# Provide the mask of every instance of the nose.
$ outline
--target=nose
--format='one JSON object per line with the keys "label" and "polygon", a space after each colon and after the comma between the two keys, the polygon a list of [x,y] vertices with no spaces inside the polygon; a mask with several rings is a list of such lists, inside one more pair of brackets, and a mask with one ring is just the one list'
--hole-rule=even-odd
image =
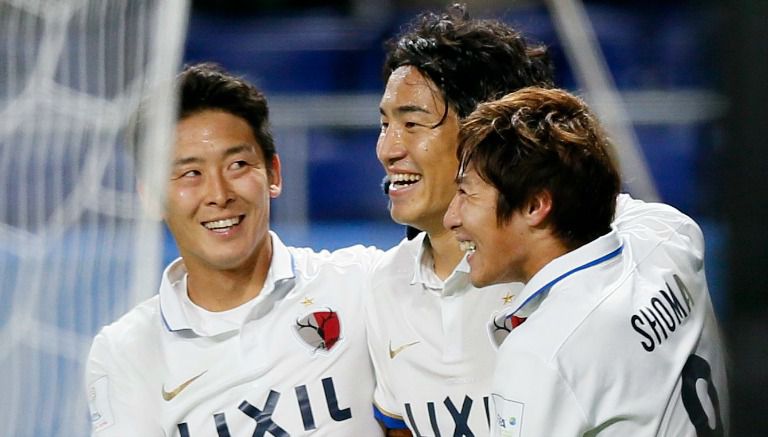
{"label": "nose", "polygon": [[208,175],[206,182],[206,205],[213,206],[224,207],[234,200],[234,194],[230,183],[224,175],[219,172],[213,172]]}
{"label": "nose", "polygon": [[379,160],[385,167],[403,158],[408,153],[402,140],[402,132],[397,126],[391,125],[384,129],[380,134],[377,144],[377,157]]}
{"label": "nose", "polygon": [[460,227],[462,223],[461,218],[459,214],[459,204],[460,200],[457,192],[452,199],[444,215],[443,220],[443,225],[446,229],[451,230]]}

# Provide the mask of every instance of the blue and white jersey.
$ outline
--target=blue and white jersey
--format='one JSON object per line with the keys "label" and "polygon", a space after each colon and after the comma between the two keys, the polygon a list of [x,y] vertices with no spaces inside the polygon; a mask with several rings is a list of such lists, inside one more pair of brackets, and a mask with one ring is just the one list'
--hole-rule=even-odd
{"label": "blue and white jersey", "polygon": [[275,234],[271,234],[274,249],[272,262],[262,292],[253,300],[236,309],[222,313],[208,313],[190,302],[186,290],[186,268],[181,260],[174,261],[165,271],[159,293],[102,330],[94,340],[87,365],[86,379],[94,436],[160,436],[205,437],[259,435],[282,436],[382,436],[382,431],[371,413],[371,401],[374,384],[373,370],[366,347],[362,303],[371,267],[382,252],[357,246],[329,253],[286,247]]}
{"label": "blue and white jersey", "polygon": [[389,428],[409,428],[414,436],[489,435],[489,395],[496,350],[485,326],[495,313],[503,311],[523,284],[501,285],[478,290],[469,283],[469,265],[463,260],[445,281],[441,281],[434,272],[428,241],[423,233],[412,240],[405,240],[387,252],[374,270],[371,293],[366,298],[368,341],[376,372],[375,413]]}
{"label": "blue and white jersey", "polygon": [[634,201],[623,196],[619,199],[618,216],[612,232],[552,261],[535,274],[512,303],[512,309],[495,321],[497,326],[513,316],[524,321],[511,331],[501,345],[493,381],[492,400],[493,436],[675,436],[727,435],[728,398],[722,341],[708,291],[703,262],[704,238],[695,222],[671,207]]}

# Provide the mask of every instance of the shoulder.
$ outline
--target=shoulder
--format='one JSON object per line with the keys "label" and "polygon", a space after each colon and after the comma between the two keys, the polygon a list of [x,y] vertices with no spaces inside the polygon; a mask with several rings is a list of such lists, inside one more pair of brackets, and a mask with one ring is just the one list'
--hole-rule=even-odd
{"label": "shoulder", "polygon": [[145,341],[158,338],[159,334],[158,330],[163,327],[160,312],[159,296],[155,295],[141,303],[114,322],[102,328],[94,339],[91,354],[97,351],[105,352],[109,350],[123,351],[127,352],[131,350],[140,351]]}
{"label": "shoulder", "polygon": [[382,254],[380,258],[374,266],[374,277],[386,277],[395,274],[405,272],[412,274],[414,264],[421,250],[423,242],[423,233],[411,240],[404,239],[399,243]]}
{"label": "shoulder", "polygon": [[384,252],[382,250],[372,246],[356,245],[331,251],[327,250],[316,251],[310,248],[306,248],[288,247],[296,271],[304,275],[313,275],[325,269],[331,269],[349,271],[362,271],[369,272],[382,256]]}
{"label": "shoulder", "polygon": [[649,241],[653,243],[662,243],[666,241],[675,241],[683,244],[685,248],[697,254],[703,254],[704,248],[703,234],[698,224],[690,217],[672,206],[662,203],[646,202],[632,198],[628,195],[622,194],[617,199],[617,205],[614,226],[622,237],[630,239],[635,242],[644,241]]}

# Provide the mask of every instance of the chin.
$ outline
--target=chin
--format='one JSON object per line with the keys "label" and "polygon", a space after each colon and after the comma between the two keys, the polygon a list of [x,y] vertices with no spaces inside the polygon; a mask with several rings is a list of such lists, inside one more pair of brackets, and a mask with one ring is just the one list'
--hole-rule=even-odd
{"label": "chin", "polygon": [[490,276],[486,274],[484,275],[480,272],[475,273],[471,271],[470,274],[470,281],[475,288],[480,288],[492,285],[506,282],[503,277],[499,276]]}
{"label": "chin", "polygon": [[473,286],[477,288],[481,288],[490,285],[485,279],[485,278],[480,277],[476,277],[475,275],[470,274],[470,281]]}
{"label": "chin", "polygon": [[407,214],[401,211],[397,211],[393,209],[394,210],[390,210],[390,215],[392,220],[397,223],[403,225],[409,226],[413,226],[413,222],[411,214]]}

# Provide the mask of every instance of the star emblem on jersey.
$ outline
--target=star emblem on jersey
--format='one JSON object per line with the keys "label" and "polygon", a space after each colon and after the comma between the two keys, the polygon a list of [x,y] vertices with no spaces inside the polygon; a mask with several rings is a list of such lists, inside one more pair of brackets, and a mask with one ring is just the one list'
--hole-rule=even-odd
{"label": "star emblem on jersey", "polygon": [[415,345],[419,343],[420,343],[420,341],[416,341],[409,343],[404,344],[394,349],[392,349],[392,344],[390,340],[389,347],[389,353],[390,359],[394,359],[396,355],[397,355],[401,352],[407,348]]}
{"label": "star emblem on jersey", "polygon": [[171,391],[166,391],[163,384],[162,391],[162,396],[165,401],[170,401],[173,399],[182,391],[193,382],[197,379],[205,374],[208,371],[206,370],[201,373],[184,382]]}
{"label": "star emblem on jersey", "polygon": [[314,304],[314,300],[312,298],[306,297],[300,302],[305,306],[309,306],[313,304]]}
{"label": "star emblem on jersey", "polygon": [[515,296],[517,296],[512,294],[508,293],[502,297],[503,302],[505,305],[510,303],[514,298]]}
{"label": "star emblem on jersey", "polygon": [[297,319],[294,328],[300,339],[302,340],[314,350],[331,351],[340,339],[341,325],[337,312],[327,307],[324,311],[318,311],[312,312]]}

